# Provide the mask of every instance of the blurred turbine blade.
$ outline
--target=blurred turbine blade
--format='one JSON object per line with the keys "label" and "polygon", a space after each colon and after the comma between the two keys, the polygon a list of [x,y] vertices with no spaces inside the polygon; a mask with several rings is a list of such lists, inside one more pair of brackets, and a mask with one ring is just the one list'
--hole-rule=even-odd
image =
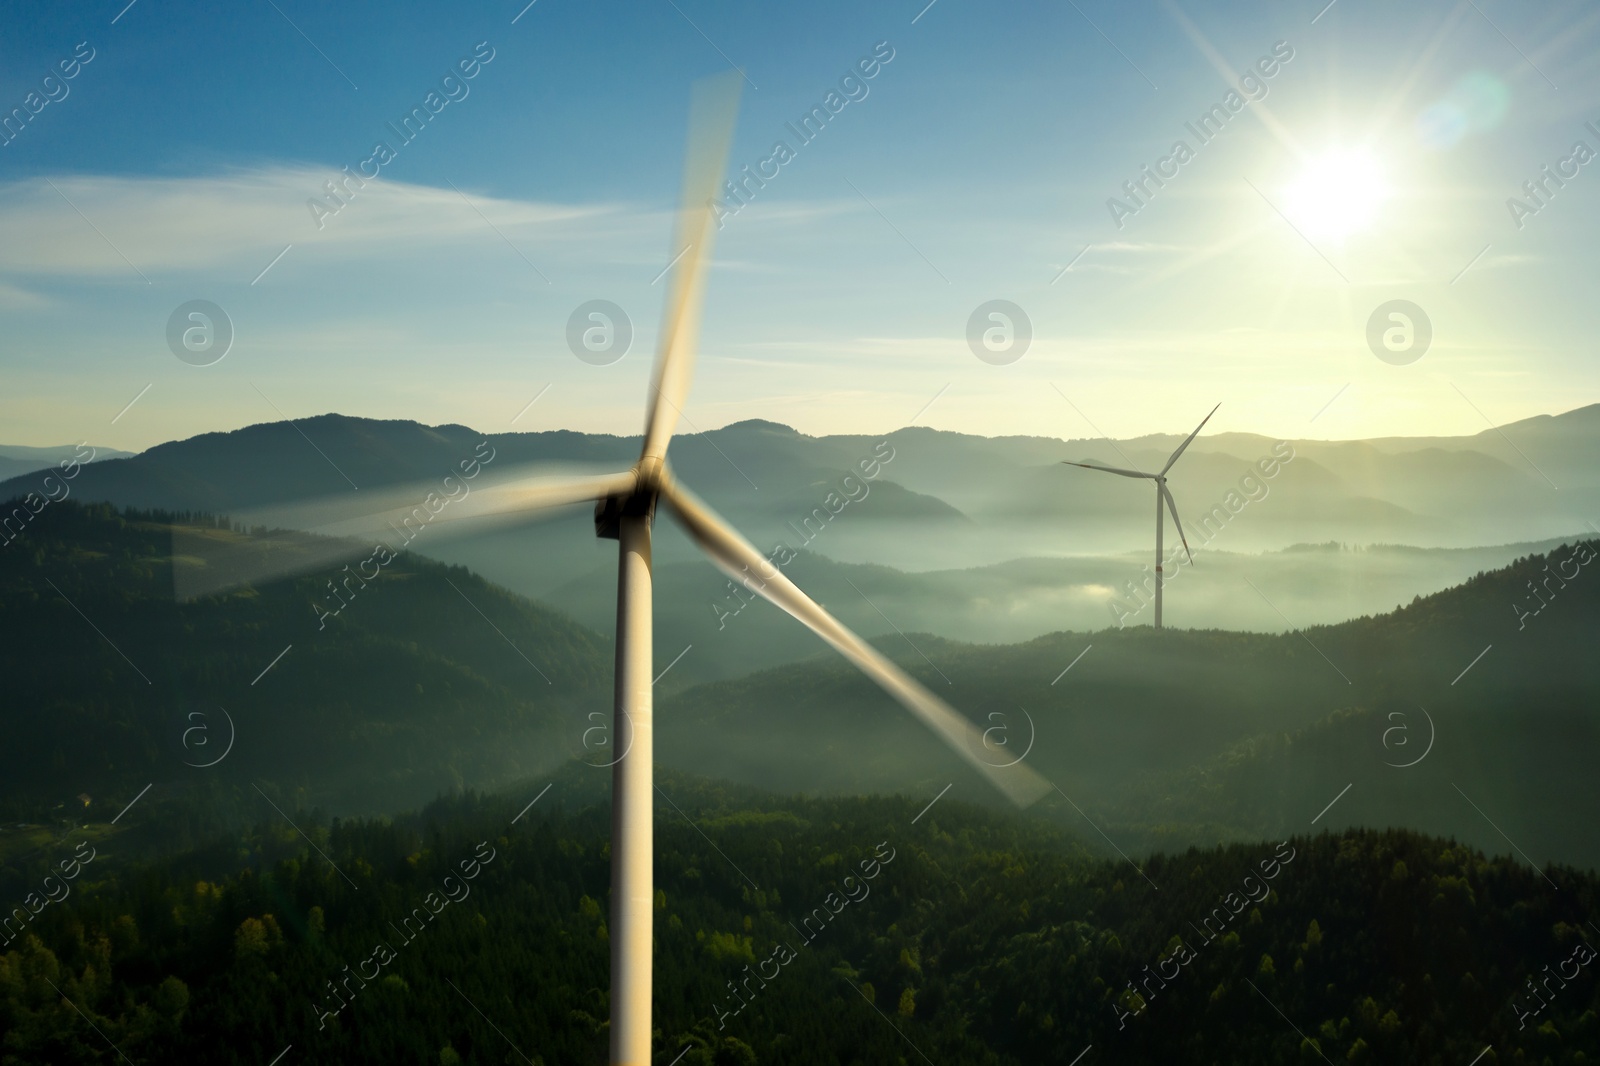
{"label": "blurred turbine blade", "polygon": [[681,202],[671,251],[673,266],[664,313],[648,409],[641,457],[663,459],[691,384],[703,297],[704,275],[709,264],[718,223],[713,206],[719,195],[736,115],[742,76],[736,70],[697,82],[691,103]]}
{"label": "blurred turbine blade", "polygon": [[1151,478],[1155,476],[1147,473],[1106,466],[1088,462],[1080,462],[1064,461],[1062,465],[1071,465],[1089,469],[1112,473],[1131,478]]}
{"label": "blurred turbine blade", "polygon": [[209,525],[172,525],[171,530],[171,556],[174,600],[184,603],[249,585],[255,586],[308,573],[326,571],[331,575],[343,565],[358,561],[372,552],[372,543],[315,536],[292,530],[257,530],[248,534]]}
{"label": "blurred turbine blade", "polygon": [[232,521],[248,530],[270,530],[247,535],[203,526],[175,526],[173,537],[174,594],[178,600],[190,600],[246,585],[256,585],[334,566],[370,554],[379,540],[397,555],[424,529],[451,526],[454,532],[477,532],[498,524],[524,521],[561,507],[633,491],[637,479],[633,472],[551,474],[550,466],[533,466],[545,477],[505,476],[499,482],[475,487],[471,479],[453,476],[406,486],[278,505],[232,516]]}
{"label": "blurred turbine blade", "polygon": [[1158,483],[1161,494],[1178,531],[1182,543],[1191,563],[1193,562],[1192,552],[1189,547],[1179,519],[1174,499],[1164,483]]}
{"label": "blurred turbine blade", "polygon": [[1181,455],[1220,406],[1220,401],[1180,446],[1176,449],[1160,472],[1163,476],[1175,463]]}
{"label": "blurred turbine blade", "polygon": [[316,531],[336,536],[360,536],[367,532],[403,525],[407,519],[433,525],[472,521],[518,521],[545,511],[631,491],[637,479],[632,470],[599,474],[549,475],[533,479],[506,479],[473,490],[464,479],[455,479],[461,491],[455,494],[433,490],[420,497],[413,494],[397,504],[317,528]]}
{"label": "blurred turbine blade", "polygon": [[715,513],[670,477],[664,477],[661,498],[696,542],[722,570],[801,621],[893,697],[1018,806],[1028,806],[1050,791],[1052,786],[1034,770],[1020,763],[1001,767],[986,762],[977,753],[985,748],[981,731],[812,600]]}

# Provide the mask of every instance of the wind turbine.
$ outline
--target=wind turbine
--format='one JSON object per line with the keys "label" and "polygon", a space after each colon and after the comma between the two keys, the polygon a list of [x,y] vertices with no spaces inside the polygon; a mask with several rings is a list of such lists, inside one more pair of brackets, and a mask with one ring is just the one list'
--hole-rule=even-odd
{"label": "wind turbine", "polygon": [[1192,555],[1184,535],[1173,498],[1166,485],[1168,472],[1219,407],[1220,402],[1212,410],[1171,455],[1159,473],[1150,473],[1111,467],[1093,463],[1067,461],[1063,464],[1116,474],[1125,477],[1154,480],[1156,488],[1156,526],[1154,612],[1154,627],[1159,630],[1162,626],[1162,609],[1164,518],[1163,505],[1169,510],[1191,564]]}
{"label": "wind turbine", "polygon": [[1025,807],[1052,789],[1034,770],[1019,764],[1000,768],[979,757],[984,737],[976,727],[814,602],[736,531],[675,479],[667,462],[668,445],[690,386],[706,271],[717,227],[712,205],[723,177],[740,84],[733,74],[697,84],[692,102],[681,206],[670,253],[677,256],[664,313],[640,457],[629,470],[581,477],[547,478],[477,494],[448,516],[526,516],[547,509],[594,499],[596,535],[619,541],[613,745],[626,751],[613,765],[610,1061],[618,1066],[647,1066],[651,1057],[653,875],[652,528],[657,505],[662,503],[712,561],[733,578],[797,618],[909,710],[1012,801]]}

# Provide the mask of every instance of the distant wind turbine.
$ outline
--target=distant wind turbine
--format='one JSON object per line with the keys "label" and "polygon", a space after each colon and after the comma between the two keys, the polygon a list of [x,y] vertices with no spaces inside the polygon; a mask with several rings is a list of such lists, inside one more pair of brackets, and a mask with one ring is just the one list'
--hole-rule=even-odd
{"label": "distant wind turbine", "polygon": [[1169,510],[1186,552],[1192,564],[1192,555],[1183,532],[1173,497],[1167,487],[1167,473],[1219,407],[1220,402],[1213,409],[1171,455],[1159,473],[1155,474],[1100,465],[1096,463],[1067,461],[1063,464],[1116,474],[1121,476],[1154,480],[1156,487],[1156,527],[1154,609],[1154,625],[1156,629],[1162,628],[1163,551],[1164,537],[1164,507]]}

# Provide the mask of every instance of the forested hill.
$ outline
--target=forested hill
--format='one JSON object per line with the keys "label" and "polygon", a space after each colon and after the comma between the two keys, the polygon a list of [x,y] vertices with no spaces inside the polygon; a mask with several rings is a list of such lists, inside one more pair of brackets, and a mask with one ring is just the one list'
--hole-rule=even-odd
{"label": "forested hill", "polygon": [[[1455,836],[1492,852],[1506,847],[1497,825],[1537,862],[1553,859],[1600,868],[1600,829],[1591,817],[1594,761],[1600,757],[1600,584],[1593,541],[1534,555],[1383,615],[1277,634],[1148,628],[1056,633],[1021,644],[986,646],[951,642],[916,631],[914,619],[898,619],[905,632],[877,642],[901,665],[989,731],[985,760],[1003,764],[1022,754],[1100,822],[1124,849],[1139,851],[1292,833],[1349,784],[1352,791],[1327,818],[1336,825],[1396,826]],[[661,701],[658,730],[661,758],[675,765],[767,787],[812,791],[936,790],[954,778],[981,790],[975,776],[848,666],[826,653],[812,660],[695,688]],[[1272,587],[1241,585],[1240,597],[1274,596]]]}
{"label": "forested hill", "polygon": [[[48,506],[0,552],[0,665],[9,681],[0,758],[0,822],[108,821],[152,783],[146,802],[183,804],[198,820],[180,843],[261,815],[267,801],[346,813],[406,810],[460,787],[488,787],[550,768],[605,741],[610,709],[610,639],[457,569],[408,555],[382,564],[347,545],[296,533],[245,535],[216,521],[123,514],[69,501]],[[1336,825],[1398,826],[1458,837],[1491,852],[1503,847],[1496,824],[1533,857],[1600,867],[1600,831],[1584,814],[1600,732],[1591,710],[1600,702],[1600,592],[1590,543],[1527,558],[1385,615],[1277,635],[1132,627],[991,646],[948,642],[907,630],[874,642],[986,730],[989,762],[1026,756],[1131,853],[1291,833],[1346,785],[1355,786],[1327,820]],[[823,657],[659,698],[658,761],[679,769],[792,792],[928,792],[977,777],[876,688],[792,623],[785,637]],[[176,594],[224,568],[252,569],[304,574],[191,599]],[[1054,796],[1046,806],[1079,830],[1081,814]],[[0,826],[0,857],[15,850],[15,826]]]}
{"label": "forested hill", "polygon": [[[1316,1062],[1580,1065],[1600,1054],[1595,878],[1559,867],[1540,873],[1450,842],[1401,832],[1352,831],[1153,857],[1143,865],[1086,859],[1067,837],[1034,819],[979,810],[948,796],[919,816],[927,798],[779,799],[665,774],[656,841],[655,1062],[685,1066],[935,1062],[942,1066],[1154,1062],[1287,1066]],[[0,956],[0,1061],[16,1066],[119,1062],[265,1064],[289,1047],[293,1063],[603,1063],[608,1011],[608,807],[590,801],[605,774],[577,768],[494,799],[465,796],[392,821],[301,822],[319,850],[313,852],[282,819],[256,826],[232,848],[134,868],[89,861],[62,902],[48,907]],[[233,876],[209,872],[238,855],[250,865]]]}
{"label": "forested hill", "polygon": [[[610,641],[561,616],[486,583],[468,571],[403,554],[386,562],[345,546],[337,558],[325,558],[330,542],[296,534],[250,537],[211,520],[173,521],[69,501],[46,506],[0,553],[0,669],[5,679],[5,743],[0,745],[0,809],[18,820],[39,821],[40,810],[90,800],[83,817],[105,822],[150,782],[156,800],[192,792],[216,806],[224,795],[261,803],[251,785],[337,810],[391,810],[417,806],[466,782],[483,785],[523,776],[572,757],[562,740],[580,736],[585,713],[609,706]],[[318,565],[304,576],[187,601],[174,595],[178,577],[210,566],[213,554],[232,561],[251,551],[275,558],[303,556]]]}

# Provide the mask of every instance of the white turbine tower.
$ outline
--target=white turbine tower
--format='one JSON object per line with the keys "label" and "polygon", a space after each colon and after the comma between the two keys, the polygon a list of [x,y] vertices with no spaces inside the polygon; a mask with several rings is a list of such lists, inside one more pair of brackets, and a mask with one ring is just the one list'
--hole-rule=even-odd
{"label": "white turbine tower", "polygon": [[605,474],[541,479],[475,493],[470,502],[453,506],[449,519],[486,516],[515,517],[594,499],[597,536],[619,540],[618,598],[613,744],[624,753],[613,766],[610,1061],[617,1066],[646,1066],[651,1060],[653,874],[652,593],[652,525],[658,502],[663,504],[713,562],[738,581],[797,618],[885,690],[1019,806],[1035,802],[1052,788],[1038,773],[1020,764],[998,768],[978,755],[986,748],[981,731],[809,598],[734,529],[674,479],[666,460],[669,443],[691,382],[705,274],[717,228],[712,205],[723,177],[740,80],[733,74],[697,84],[692,104],[682,203],[670,255],[677,257],[662,324],[641,454],[630,470]]}
{"label": "white turbine tower", "polygon": [[1220,402],[1213,409],[1171,455],[1159,473],[1155,474],[1100,465],[1093,463],[1068,461],[1064,464],[1111,473],[1126,477],[1153,480],[1156,487],[1156,526],[1154,612],[1154,628],[1162,628],[1162,610],[1164,519],[1163,505],[1169,510],[1186,552],[1192,563],[1192,554],[1186,541],[1173,498],[1166,485],[1168,472],[1219,407]]}
{"label": "white turbine tower", "polygon": [[[666,453],[691,382],[705,274],[717,228],[713,205],[723,179],[741,78],[734,72],[697,84],[692,102],[682,195],[671,255],[673,272],[664,311],[640,457],[627,471],[576,474],[548,467],[532,480],[508,481],[472,490],[427,521],[453,525],[462,520],[521,522],[553,509],[594,500],[596,534],[619,542],[613,746],[624,753],[613,764],[610,1061],[617,1066],[646,1066],[651,1061],[653,880],[652,529],[657,504],[662,502],[700,548],[726,573],[802,622],[892,696],[1019,807],[1036,802],[1053,787],[1023,764],[993,765],[979,754],[990,749],[983,732],[814,602],[718,515],[674,479]],[[314,528],[346,537],[378,533],[415,513],[417,486],[362,493],[363,512],[352,516],[343,500],[304,501],[288,508],[298,515],[318,515]],[[242,582],[260,582],[316,566],[326,558],[294,556],[249,562],[245,572],[225,574],[185,595],[207,595]],[[282,524],[283,505],[267,524]]]}

